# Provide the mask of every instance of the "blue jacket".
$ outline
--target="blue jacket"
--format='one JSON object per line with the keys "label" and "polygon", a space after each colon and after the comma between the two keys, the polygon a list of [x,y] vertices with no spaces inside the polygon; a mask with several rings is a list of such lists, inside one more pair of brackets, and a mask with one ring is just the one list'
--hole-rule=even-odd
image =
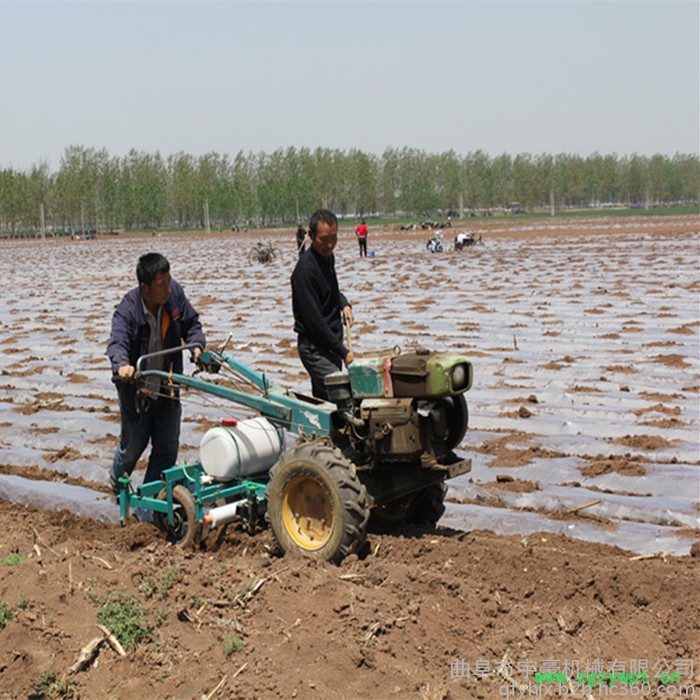
{"label": "blue jacket", "polygon": [[[148,352],[150,330],[144,311],[139,287],[135,287],[124,296],[114,312],[110,337],[107,348],[107,352],[112,366],[113,380],[120,390],[125,389],[129,393],[136,393],[135,385],[121,383],[117,376],[119,367],[126,365],[136,366],[137,359]],[[172,292],[163,309],[161,328],[163,339],[163,349],[173,348],[183,344],[195,344],[204,349],[206,342],[198,314],[188,300],[181,285],[171,278]],[[182,373],[183,369],[182,353],[174,353],[166,359],[173,372]]]}

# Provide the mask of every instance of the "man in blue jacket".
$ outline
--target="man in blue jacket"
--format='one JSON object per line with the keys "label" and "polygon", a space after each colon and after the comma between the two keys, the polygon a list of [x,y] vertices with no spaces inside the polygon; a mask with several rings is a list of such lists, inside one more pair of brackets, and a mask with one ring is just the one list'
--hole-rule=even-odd
{"label": "man in blue jacket", "polygon": [[[118,394],[121,417],[121,437],[114,455],[110,479],[113,490],[118,493],[118,477],[130,474],[151,440],[151,451],[143,483],[159,480],[163,470],[175,465],[179,446],[181,407],[177,390],[171,392],[169,387],[161,387],[159,378],[151,378],[139,389],[133,381],[137,359],[142,355],[180,346],[183,342],[197,345],[193,352],[193,361],[198,359],[206,343],[197,313],[188,300],[181,285],[171,278],[169,261],[159,253],[148,253],[139,258],[136,271],[139,284],[124,296],[113,315],[111,333],[107,349]],[[159,358],[152,358],[143,369],[156,369],[183,373],[182,353],[178,352]]]}
{"label": "man in blue jacket", "polygon": [[343,362],[347,367],[354,361],[354,354],[343,344],[343,320],[350,326],[353,321],[352,308],[345,296],[340,292],[335,271],[335,260],[333,252],[338,240],[336,216],[328,210],[320,209],[311,216],[309,228],[311,246],[299,259],[291,277],[294,329],[298,337],[297,345],[300,358],[311,379],[313,396],[327,400],[328,394],[324,381],[325,376],[341,369]]}

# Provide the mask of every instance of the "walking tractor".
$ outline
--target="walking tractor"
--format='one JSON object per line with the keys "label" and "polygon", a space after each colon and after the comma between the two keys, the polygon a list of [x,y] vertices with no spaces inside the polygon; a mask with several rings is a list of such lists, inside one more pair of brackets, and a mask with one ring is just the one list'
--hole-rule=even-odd
{"label": "walking tractor", "polygon": [[[142,356],[136,366],[136,381],[158,376],[167,395],[188,387],[255,410],[259,416],[240,421],[228,417],[202,437],[198,461],[165,469],[161,480],[133,488],[129,476],[120,477],[119,505],[122,524],[126,523],[131,507],[153,510],[154,521],[174,544],[194,544],[204,531],[239,519],[251,533],[266,520],[283,551],[296,551],[337,563],[364,544],[370,516],[384,522],[435,525],[444,511],[445,479],[469,472],[472,462],[453,453],[467,430],[468,412],[464,394],[472,384],[472,364],[462,355],[417,349],[405,353],[396,348],[357,358],[347,369],[326,376],[329,402],[274,386],[265,376],[225,354],[226,342],[220,351],[203,351],[193,376],[146,368],[150,357],[191,349],[186,346]],[[296,443],[286,447],[285,431],[297,435]],[[196,376],[202,372],[213,375],[209,381]]]}

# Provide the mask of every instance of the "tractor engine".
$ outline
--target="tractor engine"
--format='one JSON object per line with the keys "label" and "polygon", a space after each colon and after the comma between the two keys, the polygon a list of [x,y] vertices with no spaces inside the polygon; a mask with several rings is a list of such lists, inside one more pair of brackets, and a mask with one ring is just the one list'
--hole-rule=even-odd
{"label": "tractor engine", "polygon": [[368,451],[379,461],[393,461],[398,462],[410,460],[418,457],[424,449],[421,439],[421,430],[419,416],[413,407],[413,399],[362,399],[359,406],[359,416],[367,425],[366,438]]}
{"label": "tractor engine", "polygon": [[434,468],[458,461],[452,451],[461,441],[467,426],[467,407],[462,394],[470,388],[472,379],[472,365],[462,356],[419,349],[411,353],[385,352],[355,360],[346,371],[336,372],[325,378],[332,402],[338,406],[338,414],[346,426],[344,430],[354,450],[363,454],[371,466],[410,463],[427,468]]}

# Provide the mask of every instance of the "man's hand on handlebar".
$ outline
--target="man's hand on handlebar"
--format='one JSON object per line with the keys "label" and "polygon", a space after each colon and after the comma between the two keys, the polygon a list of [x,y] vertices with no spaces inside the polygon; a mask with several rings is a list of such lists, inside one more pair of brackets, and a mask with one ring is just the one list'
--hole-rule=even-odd
{"label": "man's hand on handlebar", "polygon": [[223,364],[209,353],[207,362],[203,362],[201,358],[203,351],[198,347],[193,349],[191,357],[192,362],[196,363],[196,368],[193,374],[197,374],[203,371],[214,374],[219,372]]}
{"label": "man's hand on handlebar", "polygon": [[118,376],[121,381],[126,382],[130,381],[134,378],[135,370],[134,366],[130,365],[125,365],[118,368]]}

